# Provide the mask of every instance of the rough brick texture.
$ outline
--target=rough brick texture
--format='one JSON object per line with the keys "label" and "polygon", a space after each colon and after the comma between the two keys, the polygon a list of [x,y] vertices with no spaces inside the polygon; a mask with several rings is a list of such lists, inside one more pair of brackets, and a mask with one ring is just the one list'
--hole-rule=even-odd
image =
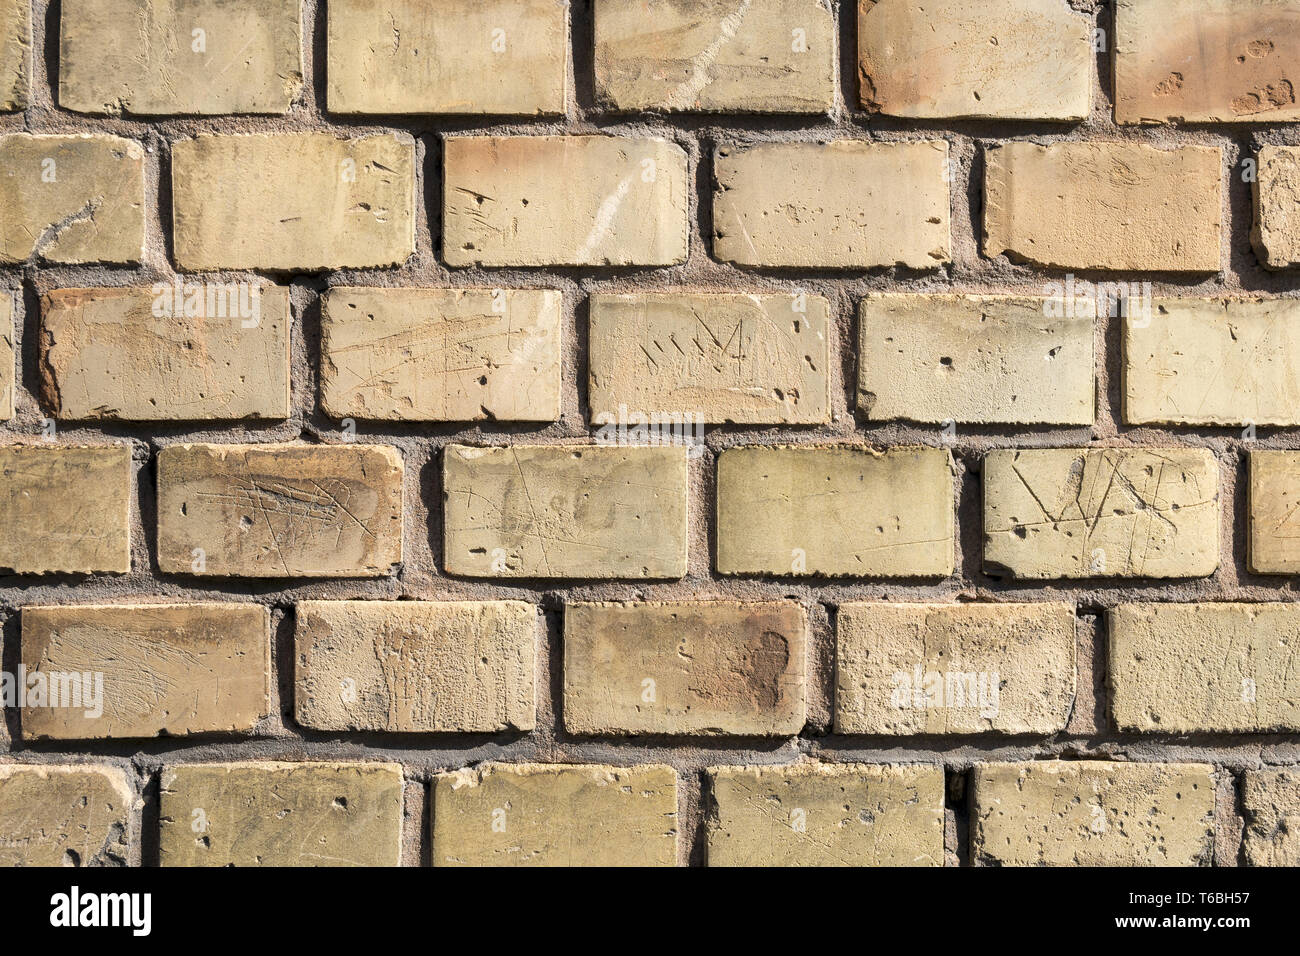
{"label": "rough brick texture", "polygon": [[137,421],[287,418],[290,411],[290,320],[289,289],[273,286],[181,284],[180,288],[162,282],[148,289],[57,289],[44,298],[41,337],[42,396],[46,405],[62,420],[111,419]]}
{"label": "rough brick texture", "polygon": [[790,736],[798,733],[805,723],[805,667],[807,624],[805,610],[793,603],[704,602],[655,604],[569,604],[564,611],[564,721],[569,732],[588,735],[659,734],[710,734]]}
{"label": "rough brick texture", "polygon": [[929,448],[900,448],[881,453],[867,448],[756,447],[731,449],[720,455],[717,468],[717,535],[716,568],[721,574],[820,575],[871,577],[945,576],[953,572],[953,481],[950,456],[944,450]]}
{"label": "rough brick texture", "polygon": [[[252,730],[270,710],[270,634],[268,609],[256,604],[176,604],[25,607],[22,612],[22,662],[29,675],[42,674],[48,678],[49,706],[27,708],[22,716],[24,737],[73,739],[111,737],[138,738]],[[66,675],[96,675],[91,698],[89,682],[66,679]]]}
{"label": "rough brick texture", "polygon": [[1090,19],[1057,0],[859,0],[858,66],[861,102],[866,109],[894,116],[928,119],[973,118],[1076,120],[1085,118],[1092,106],[1091,63],[1093,56]]}
{"label": "rough brick texture", "polygon": [[594,0],[596,100],[623,111],[655,110],[676,111],[802,113],[826,112],[835,104],[835,30],[831,11],[818,0],[749,0],[738,5],[732,0],[652,0],[647,4],[626,0]]}
{"label": "rough brick texture", "polygon": [[19,574],[86,573],[126,573],[131,570],[130,521],[132,490],[131,450],[126,445],[60,446],[11,445],[0,447],[0,568]]}
{"label": "rough brick texture", "polygon": [[708,863],[715,866],[943,866],[943,773],[939,767],[794,764],[788,767],[722,767],[709,769],[712,805],[708,834]]}
{"label": "rough brick texture", "polygon": [[304,601],[296,606],[296,720],[305,727],[322,730],[369,730],[399,732],[498,732],[506,730],[532,730],[535,725],[534,673],[537,612],[533,605],[518,601],[480,602]]}
{"label": "rough brick texture", "polygon": [[1222,153],[1218,148],[1188,146],[1171,150],[1129,143],[1053,143],[1014,142],[987,147],[984,195],[984,254],[1058,269],[1193,272],[1216,272],[1220,266],[1221,195]]}
{"label": "rough brick texture", "polygon": [[1215,791],[1212,767],[1202,764],[1164,764],[1082,760],[978,765],[972,772],[972,849],[978,862],[996,865],[1144,865],[1181,866],[1208,865],[1212,846]]}
{"label": "rough brick texture", "polygon": [[1064,729],[1075,699],[1076,620],[1073,607],[1055,603],[976,605],[850,603],[841,605],[837,617],[835,728],[838,733],[880,735],[1005,733],[1048,735]]}
{"label": "rough brick texture", "polygon": [[563,113],[567,101],[569,52],[567,0],[504,0],[467,4],[446,0],[333,0],[327,5],[328,109],[340,114],[477,114],[538,115]]}
{"label": "rough brick texture", "polygon": [[141,262],[145,233],[144,149],[135,141],[107,135],[34,135],[15,133],[0,138],[0,266],[32,261],[73,265],[95,263],[132,265]]}
{"label": "rough brick texture", "polygon": [[410,421],[554,421],[560,414],[562,296],[559,292],[544,290],[414,290],[351,287],[330,290],[324,301],[321,331],[321,408],[332,417]]}
{"label": "rough brick texture", "polygon": [[165,866],[395,866],[399,862],[404,780],[400,765],[381,763],[257,763],[197,764],[164,768],[161,774],[160,863]]}
{"label": "rough brick texture", "polygon": [[1050,299],[995,296],[885,294],[865,297],[859,307],[858,411],[869,421],[905,419],[922,422],[1091,424],[1094,419],[1093,324],[1091,315],[1053,316]]}
{"label": "rough brick texture", "polygon": [[686,573],[686,450],[672,447],[581,447],[520,446],[481,448],[452,445],[444,451],[443,480],[444,562],[449,573],[475,577],[595,578],[680,578]]}
{"label": "rough brick texture", "polygon": [[1300,818],[1300,624],[1293,624],[1300,563],[1300,105],[1300,0],[0,0],[0,864],[769,865],[1296,864]]}
{"label": "rough brick texture", "polygon": [[241,269],[303,270],[400,265],[414,252],[415,148],[408,134],[378,134],[345,139],[322,133],[231,135],[202,135],[173,144],[174,244],[177,266],[190,272]]}
{"label": "rough brick texture", "polygon": [[58,101],[63,108],[88,113],[124,112],[141,115],[265,113],[285,113],[303,86],[300,0],[66,0],[61,6],[59,45],[60,64]]}
{"label": "rough brick texture", "polygon": [[402,459],[395,449],[385,446],[218,445],[185,444],[166,447],[158,454],[158,564],[163,573],[249,577],[384,576],[402,559]]}
{"label": "rough brick texture", "polygon": [[1115,121],[1124,124],[1169,122],[1268,123],[1300,119],[1295,87],[1300,81],[1295,62],[1300,52],[1300,5],[1290,0],[1115,0]]}
{"label": "rough brick texture", "polygon": [[1027,579],[1131,577],[1140,578],[1198,577],[1212,574],[1218,565],[1220,518],[1218,462],[1207,449],[1085,449],[997,450],[987,454],[984,464],[984,566],[987,573]]}
{"label": "rough brick texture", "polygon": [[437,776],[433,783],[432,857],[435,866],[479,865],[514,866],[663,866],[677,863],[677,776],[669,766],[634,767],[491,764]]}
{"label": "rough brick texture", "polygon": [[826,144],[775,144],[719,149],[714,163],[713,252],[718,259],[742,266],[824,268],[864,268],[899,265],[914,269],[933,269],[950,260],[949,195],[947,178],[948,144],[943,141],[893,143],[843,141]]}

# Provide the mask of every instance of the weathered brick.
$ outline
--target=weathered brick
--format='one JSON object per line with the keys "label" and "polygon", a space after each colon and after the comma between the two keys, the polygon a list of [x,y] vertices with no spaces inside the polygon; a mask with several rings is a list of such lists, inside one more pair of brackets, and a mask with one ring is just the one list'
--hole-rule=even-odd
{"label": "weathered brick", "polygon": [[912,118],[987,118],[1029,120],[1079,120],[1088,117],[1092,103],[1092,19],[1056,0],[858,0],[858,67],[861,104],[870,111]]}
{"label": "weathered brick", "polygon": [[497,0],[475,4],[422,0],[333,0],[328,5],[328,107],[333,113],[554,115],[564,113],[568,88],[568,0]]}
{"label": "weathered brick", "polygon": [[139,115],[285,113],[303,85],[300,0],[63,0],[60,27],[59,62],[59,106],[84,113],[127,113]]}
{"label": "weathered brick", "polygon": [[0,112],[11,112],[24,109],[29,105],[32,49],[31,10],[31,0],[0,0]]}
{"label": "weathered brick", "polygon": [[992,258],[1005,253],[1012,259],[1054,268],[1141,271],[1217,272],[1220,267],[1221,194],[1222,156],[1219,147],[1186,146],[1168,150],[1135,143],[1070,142],[1041,145],[1030,142],[1012,142],[986,147],[983,254]]}
{"label": "weathered brick", "polygon": [[713,253],[721,260],[747,266],[822,268],[869,268],[899,265],[914,269],[933,269],[950,260],[949,191],[945,175],[949,150],[944,140],[889,143],[841,140],[828,143],[772,143],[743,148],[719,148],[714,162]]}
{"label": "weathered brick", "polygon": [[902,419],[926,422],[1093,424],[1095,407],[1092,315],[1053,313],[1054,301],[1046,298],[987,295],[870,294],[859,303],[858,411],[869,421]]}
{"label": "weathered brick", "polygon": [[1295,87],[1300,81],[1294,66],[1300,54],[1300,4],[1292,0],[1116,0],[1114,51],[1115,121],[1122,124],[1173,122],[1274,122],[1300,119]]}
{"label": "weathered brick", "polygon": [[821,575],[863,577],[948,576],[954,568],[954,490],[951,458],[945,449],[901,447],[880,452],[864,447],[777,446],[737,448],[722,451],[717,464],[717,525],[716,570],[722,574]]}
{"label": "weathered brick", "polygon": [[1059,603],[1005,604],[914,604],[848,603],[840,605],[837,616],[835,726],[836,733],[882,735],[1003,733],[1048,735],[1064,730],[1074,704],[1076,684],[1075,608]]}
{"label": "weathered brick", "polygon": [[[26,739],[138,738],[252,730],[270,711],[270,622],[268,610],[260,605],[200,603],[25,607],[22,611],[22,661],[29,679],[39,672],[50,688],[49,705],[22,709],[22,733]],[[58,692],[59,675],[103,675],[94,680],[96,702],[86,700],[84,680],[80,700],[71,684]]]}
{"label": "weathered brick", "polygon": [[1125,865],[1208,866],[1212,855],[1215,788],[1212,766],[1194,763],[1168,764],[1085,760],[1075,761],[1052,760],[1029,763],[993,763],[975,766],[971,780],[972,832],[973,855],[979,863],[1012,866],[1041,865],[1108,866]]}
{"label": "weathered brick", "polygon": [[131,565],[129,520],[132,485],[131,449],[126,445],[82,446],[33,446],[13,445],[0,447],[0,568],[17,574],[88,573],[128,573]]}
{"label": "weathered brick", "polygon": [[620,768],[594,765],[488,764],[434,777],[433,792],[432,850],[434,866],[673,866],[677,857],[677,779],[671,767],[654,765]]}
{"label": "weathered brick", "polygon": [[1146,449],[1142,448],[999,450],[986,454],[983,475],[984,563],[985,573],[1026,579],[1136,577],[1157,578],[1209,576],[1218,568],[1220,522],[1218,464],[1210,450],[1197,448]]}
{"label": "weathered brick", "polygon": [[162,573],[250,577],[374,577],[386,575],[402,560],[402,459],[398,450],[385,446],[349,445],[314,446],[286,444],[238,445],[179,444],[161,449],[157,459],[158,513],[158,564]]}
{"label": "weathered brick", "polygon": [[160,789],[160,863],[165,866],[394,866],[399,865],[403,799],[402,767],[389,763],[325,763],[247,762],[243,763],[182,765],[163,768]]}
{"label": "weathered brick", "polygon": [[283,133],[243,135],[201,135],[172,144],[174,252],[178,268],[189,271],[252,269],[290,271],[401,265],[414,251],[415,145],[407,133],[378,134],[342,139],[328,133]]}
{"label": "weathered brick", "polygon": [[712,866],[940,866],[944,864],[944,772],[940,766],[914,766],[804,763],[787,766],[710,768],[711,811],[708,818],[708,863]]}
{"label": "weathered brick", "polygon": [[621,405],[637,414],[670,413],[691,414],[697,423],[808,424],[829,423],[829,302],[821,296],[802,295],[682,294],[598,294],[590,297],[588,400],[595,423],[617,420]]}
{"label": "weathered brick", "polygon": [[0,421],[9,420],[14,416],[15,399],[16,365],[15,340],[15,297],[13,293],[0,292]]}
{"label": "weathered brick", "polygon": [[43,301],[40,374],[43,400],[59,419],[110,419],[139,421],[286,418],[289,414],[290,388],[289,356],[290,316],[289,289],[270,287],[191,283],[180,287],[163,282],[151,287],[53,290]]}
{"label": "weathered brick", "polygon": [[672,265],[686,261],[688,242],[688,175],[685,151],[664,139],[592,135],[588,136],[451,136],[444,140],[444,168],[442,256],[452,266]]}
{"label": "weathered brick", "polygon": [[1249,452],[1248,515],[1248,564],[1251,571],[1258,574],[1300,574],[1300,508],[1300,451],[1265,450]]}
{"label": "weathered brick", "polygon": [[63,135],[12,134],[0,136],[0,264],[12,265],[31,260],[70,265],[100,263],[134,265],[142,260],[144,237],[144,200],[143,149],[137,141],[111,136],[85,134]]}
{"label": "weathered brick", "polygon": [[329,731],[366,730],[378,731],[495,733],[510,730],[531,731],[535,725],[535,648],[539,617],[535,605],[516,601],[302,601],[296,607],[297,682],[295,720],[304,727]]}
{"label": "weathered brick", "polygon": [[1244,733],[1300,730],[1300,607],[1290,603],[1122,604],[1109,610],[1108,673],[1112,714],[1118,728],[1131,731],[1177,733]]}
{"label": "weathered brick", "polygon": [[1252,242],[1259,261],[1267,268],[1277,270],[1293,268],[1300,264],[1300,147],[1264,146],[1259,149],[1255,180],[1252,184],[1254,211]]}
{"label": "weathered brick", "polygon": [[129,861],[128,837],[135,800],[123,770],[114,767],[85,764],[72,766],[0,764],[0,867],[125,866]]}
{"label": "weathered brick", "polygon": [[1150,313],[1129,311],[1124,324],[1123,382],[1124,386],[1124,421],[1129,424],[1168,423],[1190,425],[1300,425],[1300,333],[1292,329],[1300,320],[1300,302],[1291,299],[1237,300],[1186,298],[1157,298]]}
{"label": "weathered brick", "polygon": [[796,736],[805,724],[806,611],[794,602],[745,603],[728,601],[643,604],[577,603],[566,606],[564,625],[564,723],[570,734],[672,734]]}
{"label": "weathered brick", "polygon": [[680,578],[686,574],[686,498],[687,456],[684,447],[533,446],[479,447],[452,445],[445,448],[443,473],[444,567],[448,574],[476,577],[589,578]]}
{"label": "weathered brick", "polygon": [[825,113],[835,105],[836,55],[834,25],[830,9],[818,0],[766,0],[757,4],[727,0],[652,0],[648,3],[628,0],[596,0],[594,11],[596,97],[602,104],[623,111],[657,110],[780,113]]}
{"label": "weathered brick", "polygon": [[1241,803],[1246,819],[1243,846],[1245,861],[1252,866],[1300,866],[1300,773],[1293,769],[1268,769],[1246,772],[1243,776]]}
{"label": "weathered brick", "polygon": [[560,416],[562,293],[549,290],[481,290],[361,288],[335,288],[325,294],[321,328],[321,407],[330,417],[419,421],[554,421]]}

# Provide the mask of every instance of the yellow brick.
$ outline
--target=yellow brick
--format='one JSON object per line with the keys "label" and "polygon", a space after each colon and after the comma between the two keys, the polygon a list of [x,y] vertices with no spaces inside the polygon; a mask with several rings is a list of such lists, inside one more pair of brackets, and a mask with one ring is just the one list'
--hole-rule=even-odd
{"label": "yellow brick", "polygon": [[680,578],[686,573],[686,449],[678,447],[518,446],[485,448],[452,445],[445,448],[443,470],[444,566],[448,574],[476,577],[601,578]]}
{"label": "yellow brick", "polygon": [[971,778],[972,850],[976,862],[1008,866],[1209,866],[1213,850],[1215,787],[1213,768],[1207,765],[1053,760],[1028,763],[993,763],[975,766]]}
{"label": "yellow brick", "polygon": [[171,283],[160,283],[150,288],[74,289],[56,290],[45,296],[40,370],[43,398],[59,419],[110,419],[137,421],[288,418],[290,390],[289,360],[291,315],[288,288],[209,283],[185,284],[179,296]]}
{"label": "yellow brick", "polygon": [[328,5],[328,104],[333,113],[555,115],[565,111],[568,88],[568,3],[564,0],[487,0],[470,4],[454,0],[333,0]]}
{"label": "yellow brick", "polygon": [[1198,448],[1149,449],[1145,448],[998,450],[986,454],[983,472],[984,566],[986,573],[1026,579],[1081,578],[1199,577],[1211,575],[1218,568],[1220,515],[1217,461],[1209,450]]}
{"label": "yellow brick", "polygon": [[442,255],[451,266],[672,265],[686,261],[688,239],[688,175],[685,151],[664,139],[594,136],[449,136],[444,143]]}
{"label": "yellow brick", "polygon": [[566,606],[564,624],[564,723],[569,733],[590,735],[669,734],[793,736],[801,731],[805,722],[806,611],[794,602],[743,603],[730,601],[649,604],[575,603]]}
{"label": "yellow brick", "polygon": [[711,810],[708,820],[708,861],[711,866],[942,866],[944,861],[944,770],[938,766],[888,766],[808,763],[777,767],[721,767],[709,769]]}
{"label": "yellow brick", "polygon": [[31,260],[70,265],[101,263],[131,265],[141,262],[145,234],[143,148],[133,140],[101,135],[35,135],[16,133],[0,137],[0,264],[12,265]]}
{"label": "yellow brick", "polygon": [[1245,862],[1252,866],[1300,866],[1300,772],[1287,768],[1247,771],[1243,776],[1241,804],[1247,821],[1243,844]]}
{"label": "yellow brick", "polygon": [[59,105],[65,109],[88,113],[127,113],[141,115],[191,114],[285,113],[303,86],[300,0],[62,0],[59,53]]}
{"label": "yellow brick", "polygon": [[398,450],[385,446],[355,445],[312,446],[287,444],[231,445],[181,444],[163,448],[157,459],[158,511],[158,563],[162,573],[269,578],[284,577],[377,577],[387,575],[402,559],[402,460]]}
{"label": "yellow brick", "polygon": [[72,867],[125,866],[130,862],[128,840],[136,801],[122,769],[92,764],[64,765],[0,765],[0,866]]}
{"label": "yellow brick", "polygon": [[892,116],[927,119],[966,118],[1081,120],[1088,116],[1092,103],[1092,19],[1058,0],[858,0],[858,71],[862,106]]}
{"label": "yellow brick", "polygon": [[1003,733],[1048,735],[1063,731],[1075,702],[1076,678],[1075,607],[1061,603],[1003,604],[892,604],[872,602],[840,604],[836,618],[836,664],[835,729],[837,733],[879,735]]}
{"label": "yellow brick", "polygon": [[1254,212],[1252,243],[1259,261],[1268,269],[1280,270],[1293,268],[1300,264],[1300,213],[1296,199],[1300,192],[1300,147],[1264,146],[1258,150],[1256,177],[1252,185]]}
{"label": "yellow brick", "polygon": [[296,605],[296,722],[305,727],[330,731],[451,732],[488,733],[535,728],[535,647],[539,620],[535,605],[514,601],[302,601]]}
{"label": "yellow brick", "polygon": [[244,762],[223,764],[192,764],[163,768],[160,789],[160,861],[163,866],[393,866],[399,865],[403,807],[403,779],[400,765],[387,763],[316,763]]}
{"label": "yellow brick", "polygon": [[489,764],[434,777],[432,834],[434,866],[673,866],[677,857],[677,779],[671,767],[653,765],[624,768],[579,765]]}
{"label": "yellow brick", "polygon": [[554,421],[560,416],[562,293],[549,290],[334,288],[325,294],[321,328],[321,407],[330,417],[414,421]]}
{"label": "yellow brick", "polygon": [[952,573],[954,565],[954,493],[951,458],[946,450],[931,448],[896,448],[881,452],[861,447],[774,446],[727,449],[720,454],[717,469],[717,571],[723,574],[822,575],[860,577],[943,577]]}
{"label": "yellow brick", "polygon": [[829,423],[829,302],[820,296],[798,295],[678,294],[598,294],[591,296],[588,334],[589,402],[593,424],[602,425],[639,415],[649,418],[657,413],[699,426],[706,423],[807,424]]}
{"label": "yellow brick", "polygon": [[1249,452],[1248,515],[1248,563],[1251,571],[1258,574],[1300,574],[1300,535],[1297,531],[1297,524],[1300,520],[1300,451],[1266,450]]}
{"label": "yellow brick", "polygon": [[245,135],[202,135],[175,143],[172,148],[173,219],[175,256],[178,267],[189,272],[243,269],[316,270],[402,265],[414,251],[415,145],[408,133],[378,134],[341,139],[330,133],[282,133]]}
{"label": "yellow brick", "polygon": [[0,567],[17,574],[88,573],[128,573],[131,567],[129,518],[133,484],[130,446],[124,445],[84,446],[31,446],[12,445],[0,447]]}
{"label": "yellow brick", "polygon": [[[22,660],[29,678],[39,673],[50,688],[47,706],[30,706],[21,711],[24,738],[77,739],[128,738],[250,731],[270,712],[270,621],[267,609],[256,604],[143,604],[24,607],[22,611]],[[91,678],[96,704],[86,701],[84,681],[81,700],[60,676],[103,675]]]}
{"label": "yellow brick", "polygon": [[1123,604],[1109,610],[1108,669],[1111,710],[1116,726],[1123,731],[1167,733],[1238,733],[1295,732],[1300,728],[1300,608],[1290,603],[1205,603],[1189,604]]}
{"label": "yellow brick", "polygon": [[871,422],[901,419],[934,423],[1093,424],[1095,407],[1092,315],[1058,315],[1053,312],[1054,300],[1034,297],[959,295],[870,294],[859,303],[858,410]]}
{"label": "yellow brick", "polygon": [[772,143],[743,148],[722,147],[716,155],[713,215],[713,252],[718,259],[744,266],[823,268],[868,268],[899,265],[914,269],[933,269],[950,260],[949,191],[946,177],[948,150],[946,141],[890,143],[843,140],[826,143]]}
{"label": "yellow brick", "polygon": [[1300,108],[1296,104],[1294,64],[1300,55],[1300,4],[1292,0],[1117,0],[1114,7],[1115,31],[1114,74],[1116,123],[1129,124],[1160,122],[1205,123],[1282,122],[1300,119]]}
{"label": "yellow brick", "polygon": [[777,113],[823,113],[834,107],[836,74],[835,27],[830,9],[818,0],[747,0],[738,4],[733,0],[596,0],[594,12],[596,98],[603,104],[619,110],[707,111]]}
{"label": "yellow brick", "polygon": [[29,105],[32,58],[31,0],[0,0],[0,112],[11,112],[24,109]]}
{"label": "yellow brick", "polygon": [[16,366],[15,341],[15,293],[0,292],[0,421],[11,419],[14,415],[15,397]]}
{"label": "yellow brick", "polygon": [[1169,150],[1133,143],[1070,142],[1041,145],[1030,142],[1010,142],[986,148],[983,254],[992,258],[1006,253],[1011,260],[1056,268],[1138,271],[1217,272],[1220,266],[1222,152],[1218,147],[1185,146]]}

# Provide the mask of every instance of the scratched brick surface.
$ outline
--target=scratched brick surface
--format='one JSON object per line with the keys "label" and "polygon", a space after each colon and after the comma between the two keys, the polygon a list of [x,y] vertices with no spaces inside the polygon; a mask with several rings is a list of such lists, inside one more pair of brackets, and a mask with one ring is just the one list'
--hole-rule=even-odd
{"label": "scratched brick surface", "polygon": [[0,0],[0,865],[220,865],[1295,865],[1300,851],[1300,702],[1293,607],[1300,568],[1300,289],[1300,106],[1296,100],[1298,0]]}

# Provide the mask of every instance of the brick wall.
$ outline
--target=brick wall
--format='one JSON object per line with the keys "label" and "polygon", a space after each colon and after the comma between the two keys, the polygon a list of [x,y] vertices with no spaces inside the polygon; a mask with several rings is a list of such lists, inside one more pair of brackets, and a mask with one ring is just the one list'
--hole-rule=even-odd
{"label": "brick wall", "polygon": [[0,738],[0,862],[99,864],[428,863],[1273,864],[1300,862],[1300,543],[1300,198],[1300,1],[1212,0],[691,0],[0,0],[0,416],[0,544],[6,707]]}

